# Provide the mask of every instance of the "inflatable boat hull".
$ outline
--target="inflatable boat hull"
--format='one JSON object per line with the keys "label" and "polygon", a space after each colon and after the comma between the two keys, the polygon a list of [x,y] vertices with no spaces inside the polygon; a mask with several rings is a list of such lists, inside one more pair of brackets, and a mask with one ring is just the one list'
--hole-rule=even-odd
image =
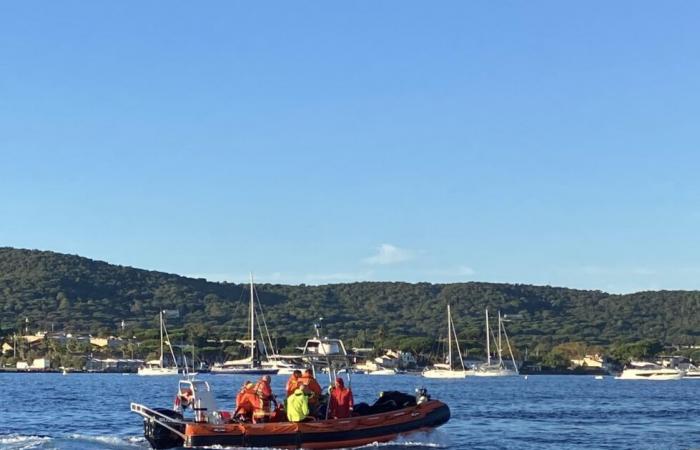
{"label": "inflatable boat hull", "polygon": [[221,446],[329,449],[359,446],[375,442],[384,442],[394,440],[398,435],[417,431],[435,428],[450,420],[450,410],[446,404],[433,400],[417,406],[409,407],[389,412],[343,419],[296,423],[287,422],[259,424],[232,424],[216,425],[204,423],[187,423],[185,430],[185,447],[198,447]]}

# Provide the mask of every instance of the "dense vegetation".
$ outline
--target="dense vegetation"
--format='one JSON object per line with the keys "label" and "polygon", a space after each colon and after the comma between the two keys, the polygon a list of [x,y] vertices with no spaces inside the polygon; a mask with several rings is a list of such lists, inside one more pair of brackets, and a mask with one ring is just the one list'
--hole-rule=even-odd
{"label": "dense vegetation", "polygon": [[[283,349],[297,345],[313,331],[312,323],[322,316],[327,333],[340,336],[354,346],[395,347],[425,353],[434,350],[440,336],[446,334],[445,305],[450,302],[461,343],[474,355],[483,354],[484,330],[484,309],[500,310],[510,318],[507,327],[513,345],[522,353],[556,355],[553,349],[564,353],[588,350],[592,347],[605,347],[622,352],[645,340],[656,346],[700,344],[700,291],[661,291],[619,295],[554,287],[473,282],[449,284],[368,282],[317,286],[260,284],[256,286],[273,340]],[[98,335],[136,336],[149,349],[154,348],[158,332],[157,314],[160,309],[178,309],[181,317],[169,323],[174,341],[193,343],[202,351],[212,354],[236,353],[237,345],[219,342],[243,337],[247,324],[247,285],[219,283],[158,272],[113,265],[76,256],[50,252],[0,248],[0,336],[24,329],[28,318],[31,332],[51,329]]]}

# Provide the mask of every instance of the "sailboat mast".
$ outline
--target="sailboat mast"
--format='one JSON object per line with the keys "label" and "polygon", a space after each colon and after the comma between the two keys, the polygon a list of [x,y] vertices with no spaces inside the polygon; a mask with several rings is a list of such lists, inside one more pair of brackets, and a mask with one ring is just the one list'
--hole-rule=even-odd
{"label": "sailboat mast", "polygon": [[502,348],[501,335],[502,323],[500,311],[499,309],[498,314],[498,349],[499,365],[503,366],[502,357]]}
{"label": "sailboat mast", "polygon": [[491,365],[490,346],[490,339],[489,324],[489,320],[488,309],[487,307],[485,312],[486,316],[486,345],[487,361],[487,365]]}
{"label": "sailboat mast", "polygon": [[163,338],[163,311],[161,310],[159,314],[160,324],[160,355],[159,364],[162,369],[164,366],[164,359]]}
{"label": "sailboat mast", "polygon": [[256,343],[255,338],[254,303],[254,291],[253,276],[251,271],[250,276],[250,329],[251,351],[251,367],[255,367],[255,347]]}
{"label": "sailboat mast", "polygon": [[448,361],[447,361],[450,367],[451,370],[452,367],[452,346],[451,342],[452,338],[451,319],[451,312],[449,303],[447,307],[448,317]]}

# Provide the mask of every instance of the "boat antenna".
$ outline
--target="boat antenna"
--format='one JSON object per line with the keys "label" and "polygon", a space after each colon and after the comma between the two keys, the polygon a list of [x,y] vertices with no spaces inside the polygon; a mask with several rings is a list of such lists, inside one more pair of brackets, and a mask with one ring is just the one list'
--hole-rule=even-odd
{"label": "boat antenna", "polygon": [[319,317],[317,322],[313,323],[316,335],[317,338],[321,338],[322,321],[325,319],[323,317]]}

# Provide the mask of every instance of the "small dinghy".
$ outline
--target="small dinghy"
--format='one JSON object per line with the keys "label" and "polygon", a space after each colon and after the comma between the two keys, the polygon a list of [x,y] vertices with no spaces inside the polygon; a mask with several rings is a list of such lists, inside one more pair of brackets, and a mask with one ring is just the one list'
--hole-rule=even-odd
{"label": "small dinghy", "polygon": [[[178,397],[185,395],[194,412],[194,416],[186,419],[180,411],[160,408],[151,408],[135,403],[131,403],[131,411],[144,417],[144,435],[154,449],[164,449],[178,447],[192,448],[217,446],[228,447],[258,447],[322,449],[346,448],[393,440],[400,435],[433,429],[447,422],[450,417],[449,407],[441,401],[432,400],[425,389],[417,389],[416,396],[394,391],[383,393],[372,405],[356,404],[352,417],[340,419],[322,419],[300,422],[288,422],[283,413],[264,423],[254,423],[236,420],[229,412],[218,409],[210,386],[206,381],[190,379],[179,381]],[[319,338],[307,340],[304,352],[305,361],[319,374],[324,367],[333,378],[339,370],[348,368],[348,356],[340,339]]]}

